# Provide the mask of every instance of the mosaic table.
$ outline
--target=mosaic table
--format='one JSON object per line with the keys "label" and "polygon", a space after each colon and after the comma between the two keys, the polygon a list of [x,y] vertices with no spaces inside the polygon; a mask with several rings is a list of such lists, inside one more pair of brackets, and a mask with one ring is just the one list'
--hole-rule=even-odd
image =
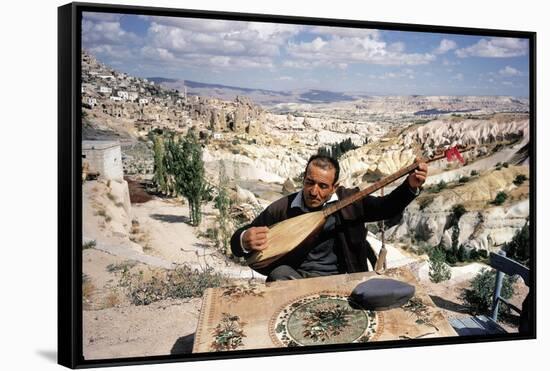
{"label": "mosaic table", "polygon": [[[263,284],[252,284],[209,289],[205,292],[194,341],[193,353],[206,352],[331,344],[438,337],[458,336],[453,329],[407,268],[402,267],[386,270],[382,276],[372,272],[355,273],[288,281],[280,281]],[[416,289],[415,296],[402,307],[384,311],[367,311],[347,298],[360,282],[378,278],[393,278],[414,285]]]}

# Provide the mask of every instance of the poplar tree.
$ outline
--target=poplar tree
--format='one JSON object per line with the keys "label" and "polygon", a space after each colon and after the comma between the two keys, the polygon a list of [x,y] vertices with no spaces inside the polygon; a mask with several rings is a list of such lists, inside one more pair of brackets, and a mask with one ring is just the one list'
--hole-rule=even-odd
{"label": "poplar tree", "polygon": [[194,133],[191,130],[185,137],[179,140],[172,138],[167,142],[167,164],[169,164],[169,170],[174,178],[174,185],[176,193],[186,198],[189,204],[190,218],[191,224],[195,226],[199,225],[202,218],[201,209],[201,205],[210,198],[212,189],[206,181],[205,174],[204,163],[202,159],[202,149]]}
{"label": "poplar tree", "polygon": [[225,255],[230,253],[229,243],[231,236],[232,228],[230,216],[229,214],[231,203],[229,196],[227,185],[229,180],[226,174],[225,165],[222,159],[220,162],[218,187],[217,188],[218,194],[214,201],[215,207],[219,210],[219,214],[217,218],[218,227],[217,232],[217,240],[221,242],[221,246]]}

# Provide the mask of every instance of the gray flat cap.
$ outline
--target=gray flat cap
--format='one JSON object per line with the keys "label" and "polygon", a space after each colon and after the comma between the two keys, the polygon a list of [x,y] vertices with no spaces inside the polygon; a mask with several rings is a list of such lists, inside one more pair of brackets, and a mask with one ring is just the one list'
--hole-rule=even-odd
{"label": "gray flat cap", "polygon": [[408,300],[414,296],[415,291],[415,287],[407,283],[392,279],[371,279],[357,285],[351,294],[350,299],[368,310],[386,310],[404,305]]}

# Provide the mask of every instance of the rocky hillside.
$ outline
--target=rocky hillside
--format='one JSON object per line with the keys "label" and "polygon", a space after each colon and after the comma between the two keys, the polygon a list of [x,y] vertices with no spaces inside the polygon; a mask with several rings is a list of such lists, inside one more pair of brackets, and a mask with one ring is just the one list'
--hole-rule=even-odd
{"label": "rocky hillside", "polygon": [[[388,230],[387,235],[390,240],[403,242],[414,247],[423,245],[436,246],[440,244],[449,249],[452,244],[452,227],[449,223],[453,208],[457,205],[465,206],[466,213],[462,215],[458,223],[459,230],[458,245],[463,244],[468,249],[481,249],[492,251],[503,244],[511,240],[514,234],[523,227],[529,215],[529,184],[528,180],[519,185],[513,184],[518,175],[528,176],[528,166],[510,166],[499,170],[491,169],[462,183],[458,182],[450,183],[445,188],[438,192],[434,192],[434,187],[426,189],[405,211],[399,223]],[[496,205],[492,203],[499,192],[504,192],[509,196],[502,205]]]}

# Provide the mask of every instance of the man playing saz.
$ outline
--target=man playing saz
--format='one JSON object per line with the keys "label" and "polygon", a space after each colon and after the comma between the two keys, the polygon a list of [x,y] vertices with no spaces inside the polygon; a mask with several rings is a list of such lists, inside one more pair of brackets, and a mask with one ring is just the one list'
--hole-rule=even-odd
{"label": "man playing saz", "polygon": [[[407,176],[406,180],[387,195],[379,197],[369,195],[329,215],[319,230],[307,243],[307,248],[295,249],[261,272],[267,275],[267,281],[285,280],[368,271],[367,259],[374,268],[376,256],[366,239],[367,234],[365,223],[388,219],[402,213],[405,208],[419,193],[427,177],[428,167],[426,162],[419,160],[417,168]],[[272,203],[249,224],[235,231],[231,239],[231,248],[234,255],[247,258],[253,254],[269,248],[268,239],[269,226],[307,213],[323,210],[335,202],[349,197],[358,192],[358,188],[350,189],[338,185],[340,168],[337,160],[326,156],[314,155],[309,160],[306,166],[302,189]]]}

